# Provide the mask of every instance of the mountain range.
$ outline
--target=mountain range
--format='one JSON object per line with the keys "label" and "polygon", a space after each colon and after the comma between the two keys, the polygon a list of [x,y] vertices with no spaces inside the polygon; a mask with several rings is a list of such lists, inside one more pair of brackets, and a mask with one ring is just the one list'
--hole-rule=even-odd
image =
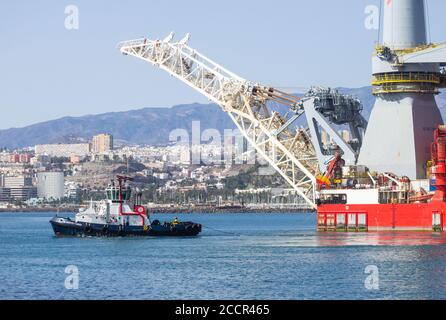
{"label": "mountain range", "polygon": [[[179,129],[185,129],[191,134],[192,121],[200,121],[201,131],[210,128],[216,129],[223,133],[225,129],[231,129],[235,127],[231,120],[221,108],[214,104],[189,104],[176,106],[169,108],[145,108],[131,111],[108,113],[96,115],[88,115],[80,117],[67,117],[35,124],[21,128],[13,128],[0,131],[0,147],[5,147],[11,149],[33,146],[37,144],[60,143],[74,140],[90,140],[93,135],[104,133],[111,133],[116,140],[131,144],[165,145],[169,143],[169,135],[172,130]],[[370,87],[354,88],[339,88],[340,92],[358,97],[364,106],[363,115],[368,119],[375,100]],[[446,91],[437,97],[441,112],[446,120]]]}

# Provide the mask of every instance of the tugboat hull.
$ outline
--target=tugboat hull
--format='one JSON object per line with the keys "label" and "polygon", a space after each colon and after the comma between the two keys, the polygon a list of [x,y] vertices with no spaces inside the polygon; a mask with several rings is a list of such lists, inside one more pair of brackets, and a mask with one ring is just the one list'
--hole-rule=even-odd
{"label": "tugboat hull", "polygon": [[196,236],[202,231],[202,225],[190,222],[182,222],[175,225],[168,223],[161,224],[156,221],[149,227],[133,226],[127,226],[108,224],[91,224],[80,222],[76,222],[68,218],[54,217],[50,222],[56,236],[61,237],[146,237],[157,237],[161,236],[172,237],[191,237]]}

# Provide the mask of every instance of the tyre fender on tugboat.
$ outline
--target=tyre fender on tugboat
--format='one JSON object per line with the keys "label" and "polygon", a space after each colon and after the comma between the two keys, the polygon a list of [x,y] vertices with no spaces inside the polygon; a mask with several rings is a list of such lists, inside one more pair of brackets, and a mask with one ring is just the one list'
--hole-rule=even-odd
{"label": "tyre fender on tugboat", "polygon": [[123,236],[125,234],[124,229],[125,228],[121,225],[119,225],[118,228],[118,234],[119,236]]}

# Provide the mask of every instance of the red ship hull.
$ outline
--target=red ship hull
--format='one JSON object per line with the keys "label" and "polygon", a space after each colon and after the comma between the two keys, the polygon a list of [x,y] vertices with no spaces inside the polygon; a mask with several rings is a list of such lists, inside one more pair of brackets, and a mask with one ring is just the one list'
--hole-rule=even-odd
{"label": "red ship hull", "polygon": [[320,205],[317,210],[318,218],[318,231],[362,232],[373,231],[434,231],[438,232],[444,230],[444,223],[446,216],[446,203],[442,202],[430,202],[432,203],[409,204],[372,204],[358,205],[330,204]]}

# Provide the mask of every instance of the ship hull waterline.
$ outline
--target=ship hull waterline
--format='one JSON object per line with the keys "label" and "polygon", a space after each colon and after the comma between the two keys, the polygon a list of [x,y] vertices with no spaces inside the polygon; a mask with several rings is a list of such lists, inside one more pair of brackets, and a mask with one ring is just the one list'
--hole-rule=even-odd
{"label": "ship hull waterline", "polygon": [[321,232],[333,231],[344,232],[368,232],[391,231],[416,231],[439,232],[445,231],[444,227],[444,223],[446,216],[446,203],[442,202],[434,202],[430,203],[408,204],[327,204],[318,206],[317,214],[318,224],[317,229]]}
{"label": "ship hull waterline", "polygon": [[198,236],[202,229],[201,225],[189,222],[182,222],[175,226],[168,224],[165,225],[157,223],[147,228],[140,226],[130,226],[95,224],[75,222],[68,218],[54,217],[50,222],[56,237],[193,237]]}

